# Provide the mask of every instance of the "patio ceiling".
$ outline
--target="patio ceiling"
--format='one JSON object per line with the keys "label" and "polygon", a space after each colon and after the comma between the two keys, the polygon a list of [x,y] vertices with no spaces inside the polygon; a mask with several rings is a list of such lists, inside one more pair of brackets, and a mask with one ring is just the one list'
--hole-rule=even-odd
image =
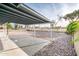
{"label": "patio ceiling", "polygon": [[50,22],[49,19],[48,19],[44,16],[40,14],[26,5],[22,3],[0,3],[0,24],[5,24],[3,23],[9,22],[16,23],[29,25],[30,24],[34,24],[45,23],[49,23]]}

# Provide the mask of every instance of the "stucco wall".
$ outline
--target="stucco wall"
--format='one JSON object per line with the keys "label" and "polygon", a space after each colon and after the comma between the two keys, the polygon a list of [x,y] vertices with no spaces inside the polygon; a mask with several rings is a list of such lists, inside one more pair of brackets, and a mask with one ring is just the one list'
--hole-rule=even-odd
{"label": "stucco wall", "polygon": [[[79,56],[79,40],[75,41],[74,44],[75,50],[78,56]],[[74,36],[74,40],[76,40],[79,36],[79,31],[75,33]]]}

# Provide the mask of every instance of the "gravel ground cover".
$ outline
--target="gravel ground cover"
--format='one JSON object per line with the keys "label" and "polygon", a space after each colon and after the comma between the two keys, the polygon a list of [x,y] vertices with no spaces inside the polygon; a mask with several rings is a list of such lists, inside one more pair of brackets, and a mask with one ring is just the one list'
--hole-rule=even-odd
{"label": "gravel ground cover", "polygon": [[[70,44],[70,41],[72,40],[72,36],[68,35],[64,33],[58,33],[58,34],[56,33],[54,34],[54,36],[55,36],[55,34],[57,34],[57,36],[55,37],[57,39],[51,42],[50,44],[42,48],[41,50],[39,50],[37,53],[34,54],[34,56],[75,56],[77,54],[75,53],[74,46],[72,44]],[[56,37],[61,36],[59,38]],[[60,35],[58,35],[58,34],[60,34]]]}

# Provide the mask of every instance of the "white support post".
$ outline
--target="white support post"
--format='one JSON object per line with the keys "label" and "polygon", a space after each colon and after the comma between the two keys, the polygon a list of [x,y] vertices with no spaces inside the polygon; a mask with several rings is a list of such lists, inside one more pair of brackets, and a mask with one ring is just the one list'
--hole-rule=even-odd
{"label": "white support post", "polygon": [[6,35],[8,35],[8,31],[9,33],[8,28],[7,24],[6,23],[5,25],[6,31]]}
{"label": "white support post", "polygon": [[8,34],[8,26],[6,27],[7,31],[7,36]]}
{"label": "white support post", "polygon": [[3,24],[3,31],[7,38],[7,33],[6,24]]}
{"label": "white support post", "polygon": [[50,29],[51,39],[52,41],[52,27],[50,22]]}
{"label": "white support post", "polygon": [[41,31],[41,28],[39,23],[39,29],[37,29]]}
{"label": "white support post", "polygon": [[5,32],[7,36],[7,27],[5,23],[4,26],[4,34]]}
{"label": "white support post", "polygon": [[33,40],[34,38],[34,24],[33,26]]}
{"label": "white support post", "polygon": [[34,33],[33,35],[34,35],[33,39],[35,39],[36,36],[35,25],[33,25],[33,29]]}

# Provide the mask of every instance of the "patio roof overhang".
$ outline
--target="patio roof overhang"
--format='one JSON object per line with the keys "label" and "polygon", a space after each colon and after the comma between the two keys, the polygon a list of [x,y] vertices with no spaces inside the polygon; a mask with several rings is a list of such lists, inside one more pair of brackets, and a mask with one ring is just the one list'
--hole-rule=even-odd
{"label": "patio roof overhang", "polygon": [[16,23],[29,25],[30,24],[37,24],[44,23],[48,23],[51,21],[47,21],[50,19],[48,19],[44,16],[40,14],[26,5],[22,3],[0,3],[0,24],[3,24],[7,22],[11,22]]}

